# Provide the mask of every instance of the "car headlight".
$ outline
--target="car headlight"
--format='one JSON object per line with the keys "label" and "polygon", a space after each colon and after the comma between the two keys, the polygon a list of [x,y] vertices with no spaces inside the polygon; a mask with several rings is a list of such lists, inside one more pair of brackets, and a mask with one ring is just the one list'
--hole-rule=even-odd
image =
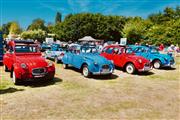
{"label": "car headlight", "polygon": [[53,63],[49,61],[46,61],[48,65],[48,67],[54,66],[53,65]]}
{"label": "car headlight", "polygon": [[139,61],[137,62],[142,63],[142,60],[140,59],[137,60]]}
{"label": "car headlight", "polygon": [[22,63],[21,66],[21,68],[25,69],[26,67],[27,69],[27,65],[24,63]]}
{"label": "car headlight", "polygon": [[168,61],[168,59],[166,58],[163,59],[166,61]]}
{"label": "car headlight", "polygon": [[97,66],[99,64],[97,62],[93,62],[95,63],[93,64]]}

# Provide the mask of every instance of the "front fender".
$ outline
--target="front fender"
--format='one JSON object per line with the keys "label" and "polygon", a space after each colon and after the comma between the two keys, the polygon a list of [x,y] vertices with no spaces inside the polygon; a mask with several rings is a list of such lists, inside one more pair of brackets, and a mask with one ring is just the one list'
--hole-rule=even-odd
{"label": "front fender", "polygon": [[21,65],[17,63],[13,65],[13,71],[15,72],[16,78],[20,79],[21,78],[21,74],[25,73],[24,72],[24,70],[19,66]]}

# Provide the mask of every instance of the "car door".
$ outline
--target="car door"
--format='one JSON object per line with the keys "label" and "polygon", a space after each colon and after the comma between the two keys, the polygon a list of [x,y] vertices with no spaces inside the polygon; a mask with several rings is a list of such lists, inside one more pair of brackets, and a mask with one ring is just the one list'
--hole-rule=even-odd
{"label": "car door", "polygon": [[123,66],[123,61],[125,61],[125,57],[123,52],[123,48],[116,47],[115,49],[114,47],[114,51],[115,51],[113,55],[113,60],[115,65],[121,67]]}
{"label": "car door", "polygon": [[81,54],[80,51],[75,51],[72,58],[72,63],[74,67],[79,68],[80,68],[82,63],[82,59],[83,59]]}
{"label": "car door", "polygon": [[114,47],[111,47],[107,48],[104,52],[104,57],[108,59],[109,60],[113,60],[113,55]]}

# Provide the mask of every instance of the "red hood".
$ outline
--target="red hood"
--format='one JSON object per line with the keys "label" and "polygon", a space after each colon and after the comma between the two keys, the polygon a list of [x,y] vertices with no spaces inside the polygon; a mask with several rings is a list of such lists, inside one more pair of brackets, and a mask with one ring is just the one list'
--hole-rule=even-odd
{"label": "red hood", "polygon": [[127,54],[127,57],[132,60],[136,60],[141,59],[143,63],[151,62],[149,60],[141,56],[138,56],[134,54]]}
{"label": "red hood", "polygon": [[39,54],[26,54],[20,55],[22,54],[16,54],[16,61],[20,63],[25,63],[29,68],[33,68],[46,67],[48,66],[48,64],[45,59],[46,58],[41,57],[41,55]]}

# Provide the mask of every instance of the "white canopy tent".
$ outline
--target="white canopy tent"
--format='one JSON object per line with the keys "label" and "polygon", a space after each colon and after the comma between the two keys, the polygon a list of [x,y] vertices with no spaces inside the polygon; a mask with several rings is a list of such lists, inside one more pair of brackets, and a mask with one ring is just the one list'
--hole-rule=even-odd
{"label": "white canopy tent", "polygon": [[93,42],[100,41],[93,38],[90,36],[86,36],[80,39],[79,40],[79,41],[86,42]]}

